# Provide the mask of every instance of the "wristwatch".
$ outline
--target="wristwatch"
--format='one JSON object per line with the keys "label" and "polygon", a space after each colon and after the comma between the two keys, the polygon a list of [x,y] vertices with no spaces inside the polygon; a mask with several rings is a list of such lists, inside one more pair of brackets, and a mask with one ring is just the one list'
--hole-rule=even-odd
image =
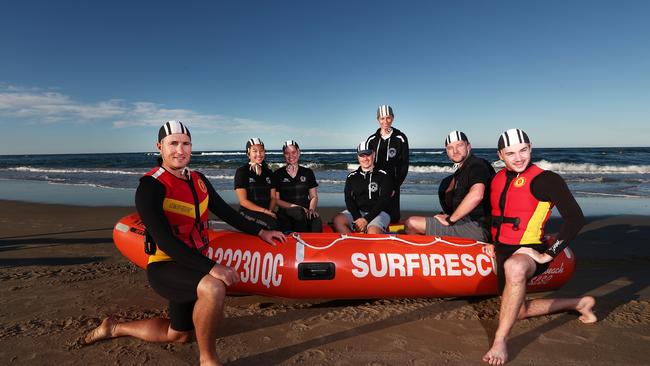
{"label": "wristwatch", "polygon": [[451,220],[450,218],[450,214],[449,216],[447,216],[445,220],[449,225],[449,226],[453,226],[456,222]]}

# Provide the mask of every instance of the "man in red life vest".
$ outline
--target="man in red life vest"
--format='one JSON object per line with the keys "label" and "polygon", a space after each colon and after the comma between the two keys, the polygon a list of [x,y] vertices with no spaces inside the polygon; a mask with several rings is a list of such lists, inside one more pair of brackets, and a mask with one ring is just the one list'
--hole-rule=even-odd
{"label": "man in red life vest", "polygon": [[[496,259],[499,291],[502,295],[498,326],[492,346],[482,359],[490,365],[501,365],[508,361],[507,338],[516,320],[562,311],[573,310],[581,313],[579,320],[586,324],[598,321],[592,310],[595,303],[594,297],[588,296],[578,298],[525,300],[527,280],[545,271],[550,263],[575,237],[584,224],[584,217],[581,210],[563,179],[554,172],[544,170],[531,162],[532,148],[529,138],[525,132],[519,129],[510,129],[501,134],[498,143],[498,156],[505,164],[505,168],[496,174],[492,181],[490,197],[492,214],[492,236],[495,243],[487,246],[488,253]],[[555,242],[549,246],[543,243],[545,225],[554,205],[564,220]]]}
{"label": "man in red life vest", "polygon": [[283,242],[287,239],[279,231],[268,231],[242,217],[221,198],[204,175],[188,168],[192,147],[190,131],[180,121],[168,121],[159,130],[157,148],[160,153],[159,165],[143,176],[136,191],[136,208],[154,243],[147,267],[147,277],[152,288],[160,295],[169,301],[169,319],[155,318],[121,323],[108,316],[98,327],[87,334],[84,340],[87,345],[103,339],[130,336],[152,342],[187,342],[195,335],[198,345],[201,365],[220,365],[216,351],[217,328],[223,317],[223,305],[226,293],[226,287],[239,282],[239,274],[232,268],[218,264],[202,254],[207,246],[208,211],[212,212],[232,226],[246,233],[257,235],[273,246],[275,240]]}

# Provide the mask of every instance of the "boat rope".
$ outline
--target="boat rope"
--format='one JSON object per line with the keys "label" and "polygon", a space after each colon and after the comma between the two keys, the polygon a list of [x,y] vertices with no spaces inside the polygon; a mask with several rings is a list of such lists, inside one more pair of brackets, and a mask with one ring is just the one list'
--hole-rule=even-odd
{"label": "boat rope", "polygon": [[350,236],[346,234],[341,234],[339,238],[333,240],[332,242],[325,246],[315,246],[304,241],[299,234],[295,232],[290,235],[299,243],[314,250],[323,250],[331,247],[340,241],[347,240],[370,241],[386,241],[384,240],[394,241],[414,246],[421,247],[429,246],[441,243],[458,247],[467,247],[479,245],[485,245],[486,243],[479,241],[475,241],[474,243],[462,244],[455,243],[442,239],[442,237],[434,236],[434,240],[426,243],[420,243],[412,242],[394,235],[389,235],[385,237],[370,237]]}

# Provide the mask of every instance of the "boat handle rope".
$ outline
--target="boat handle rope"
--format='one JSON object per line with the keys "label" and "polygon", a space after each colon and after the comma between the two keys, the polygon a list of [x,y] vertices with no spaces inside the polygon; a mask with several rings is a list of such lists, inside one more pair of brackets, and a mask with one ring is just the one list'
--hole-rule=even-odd
{"label": "boat handle rope", "polygon": [[435,235],[433,241],[426,243],[418,243],[412,242],[394,235],[390,235],[385,237],[371,238],[373,237],[366,237],[350,236],[346,234],[341,234],[340,237],[334,240],[326,246],[317,246],[309,244],[302,239],[299,233],[294,232],[291,235],[297,242],[314,250],[323,250],[331,247],[340,241],[348,239],[351,240],[368,241],[391,240],[414,246],[421,247],[430,246],[436,244],[442,243],[458,247],[467,247],[479,245],[484,245],[488,244],[477,240],[474,243],[462,244],[453,243],[445,240]]}

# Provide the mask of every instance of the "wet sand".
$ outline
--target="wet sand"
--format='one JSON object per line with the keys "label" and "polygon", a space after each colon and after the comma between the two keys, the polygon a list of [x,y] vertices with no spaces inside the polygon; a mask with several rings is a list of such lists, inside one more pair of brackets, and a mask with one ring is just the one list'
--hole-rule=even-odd
{"label": "wet sand", "polygon": [[[148,318],[166,314],[166,302],[149,288],[144,272],[128,262],[112,245],[111,232],[116,219],[134,210],[127,207],[85,207],[0,201],[0,364],[50,364],[163,365],[197,364],[198,356],[197,344],[154,344],[128,338],[103,341],[90,346],[81,346],[82,337],[108,314],[122,320]],[[455,298],[368,300],[292,300],[255,296],[239,296],[227,298],[226,316],[218,342],[219,354],[228,365],[478,365],[481,357],[489,347],[497,324],[498,298]],[[590,325],[580,324],[576,314],[558,314],[520,321],[515,325],[510,342],[511,365],[650,365],[650,216],[612,216],[608,217],[589,217],[589,223],[571,246],[578,259],[578,267],[571,281],[557,292],[531,295],[536,297],[593,295],[597,300],[596,313],[601,321]],[[325,218],[330,218],[337,209],[320,209]],[[558,222],[552,221],[549,231],[557,230]]]}

